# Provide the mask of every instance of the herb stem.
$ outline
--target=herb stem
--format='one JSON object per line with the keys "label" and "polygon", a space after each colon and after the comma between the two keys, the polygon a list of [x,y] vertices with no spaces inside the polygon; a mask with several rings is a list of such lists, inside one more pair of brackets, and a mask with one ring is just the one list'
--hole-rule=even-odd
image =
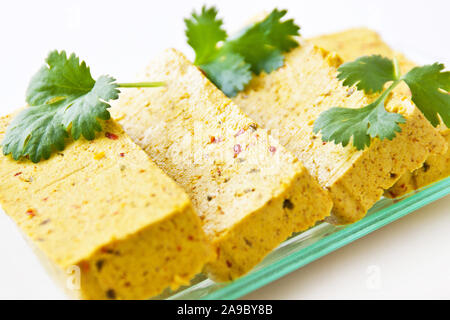
{"label": "herb stem", "polygon": [[394,68],[395,76],[397,80],[401,78],[401,73],[398,60],[396,56],[394,56],[393,59]]}
{"label": "herb stem", "polygon": [[136,83],[117,83],[118,87],[125,88],[135,88],[152,87],[160,87],[165,85],[165,82],[138,82]]}
{"label": "herb stem", "polygon": [[399,80],[395,80],[379,97],[375,100],[375,102],[365,107],[364,108],[370,107],[368,108],[372,109],[376,108],[382,101],[384,106],[385,101],[389,95],[402,80],[403,79],[397,79]]}
{"label": "herb stem", "polygon": [[398,78],[400,79],[395,80],[385,91],[382,95],[383,96],[387,97],[395,88],[396,87],[400,84],[401,81],[402,83],[402,79]]}

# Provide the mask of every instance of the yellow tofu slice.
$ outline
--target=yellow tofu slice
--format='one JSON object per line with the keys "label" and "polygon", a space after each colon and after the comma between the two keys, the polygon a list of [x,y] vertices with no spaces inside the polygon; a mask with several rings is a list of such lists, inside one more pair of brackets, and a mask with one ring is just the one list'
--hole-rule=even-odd
{"label": "yellow tofu slice", "polygon": [[370,29],[362,27],[347,30],[342,32],[324,35],[309,39],[312,43],[329,51],[337,52],[344,61],[352,61],[361,56],[377,54],[387,57],[393,58],[394,54],[398,58],[400,68],[402,73],[406,73],[416,65],[402,54],[394,51],[382,40],[378,33]]}
{"label": "yellow tofu slice", "polygon": [[245,274],[279,244],[293,233],[307,229],[330,214],[332,204],[327,192],[320,187],[298,160],[247,116],[203,75],[201,71],[175,50],[169,49],[151,62],[140,80],[158,79],[168,83],[165,87],[152,90],[133,89],[123,94],[112,109],[113,115],[136,143],[141,146],[162,169],[188,192],[203,223],[203,228],[217,251],[217,260],[207,265],[209,276],[218,281],[228,281]]}
{"label": "yellow tofu slice", "polygon": [[359,151],[351,145],[345,147],[331,143],[324,143],[321,138],[313,133],[313,123],[322,112],[336,106],[359,108],[368,104],[374,99],[355,89],[343,86],[337,79],[337,67],[342,61],[336,54],[332,54],[306,41],[301,40],[301,45],[286,55],[284,66],[268,75],[264,73],[254,78],[245,91],[240,93],[234,100],[247,114],[263,126],[279,136],[281,144],[299,158],[313,176],[317,178],[321,186],[329,190],[334,204],[331,222],[338,224],[344,224],[354,222],[362,218],[373,205],[382,196],[383,192],[394,184],[405,172],[413,170],[421,166],[431,152],[438,153],[444,152],[446,147],[444,140],[407,97],[396,94],[387,102],[387,110],[403,114],[407,120],[399,134],[392,141],[375,139],[369,148]]}
{"label": "yellow tofu slice", "polygon": [[[105,130],[96,140],[88,141],[82,139],[68,145],[64,151],[54,155],[48,160],[35,164],[27,160],[15,161],[9,156],[0,155],[0,202],[4,210],[19,226],[50,270],[53,276],[60,280],[71,296],[87,299],[145,299],[158,294],[167,287],[175,288],[182,284],[187,284],[194,275],[200,272],[206,261],[214,257],[214,253],[201,227],[201,223],[186,193],[154,164],[148,157],[123,131],[114,121],[106,121]],[[0,140],[12,116],[7,116],[0,119]]]}
{"label": "yellow tofu slice", "polygon": [[[344,61],[352,61],[361,56],[367,55],[378,54],[391,58],[395,56],[398,58],[401,72],[405,73],[417,65],[400,53],[396,52],[384,42],[377,32],[366,28],[356,28],[332,34],[325,35],[310,39],[315,44],[328,50],[337,52],[342,57]],[[386,195],[390,197],[398,197],[442,179],[450,176],[450,147],[447,152],[441,155],[430,155],[422,167],[411,172],[405,173],[395,185],[389,189]],[[439,131],[450,146],[450,130],[444,125],[440,125]],[[406,95],[410,96],[410,92],[407,86],[403,86],[398,88]]]}

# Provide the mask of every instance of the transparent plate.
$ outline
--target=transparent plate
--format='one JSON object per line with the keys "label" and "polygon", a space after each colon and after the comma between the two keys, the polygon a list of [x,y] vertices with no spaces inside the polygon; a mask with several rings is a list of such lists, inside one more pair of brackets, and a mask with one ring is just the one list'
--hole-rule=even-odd
{"label": "transparent plate", "polygon": [[157,297],[157,299],[235,299],[247,294],[285,275],[310,263],[317,259],[378,229],[422,207],[427,204],[450,194],[450,177],[440,181],[397,199],[383,198],[374,205],[365,218],[358,222],[347,226],[336,226],[323,222],[304,232],[296,234],[284,242],[272,252],[250,273],[230,283],[216,283],[202,275],[197,276],[192,282],[190,286],[183,287],[174,292],[168,291]]}

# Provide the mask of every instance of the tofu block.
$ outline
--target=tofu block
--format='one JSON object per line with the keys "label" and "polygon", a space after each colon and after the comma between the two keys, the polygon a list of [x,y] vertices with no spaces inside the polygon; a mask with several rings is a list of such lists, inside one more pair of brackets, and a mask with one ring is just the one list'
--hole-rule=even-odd
{"label": "tofu block", "polygon": [[402,54],[398,52],[396,52],[386,44],[376,32],[370,29],[362,27],[347,30],[342,32],[324,35],[309,39],[310,42],[329,51],[337,52],[344,61],[352,61],[362,56],[377,54],[391,58],[395,55],[398,59],[400,68],[402,73],[406,73],[416,65]]}
{"label": "tofu block", "polygon": [[[397,56],[402,73],[406,73],[411,69],[417,65],[406,58],[403,54],[396,52],[385,43],[377,32],[366,28],[356,28],[347,30],[342,32],[321,36],[311,39],[313,43],[328,50],[337,52],[342,57],[344,61],[352,61],[361,56],[367,55],[378,54],[391,58]],[[422,167],[411,172],[405,173],[396,184],[387,191],[385,195],[389,197],[398,197],[442,179],[450,176],[450,147],[445,154],[430,155]],[[449,146],[450,144],[450,130],[445,125],[441,125],[438,129]],[[404,85],[398,88],[404,95],[411,96],[408,86]]]}
{"label": "tofu block", "polygon": [[[214,257],[214,253],[201,227],[201,223],[186,193],[154,164],[145,153],[123,131],[113,120],[104,123],[105,130],[93,141],[79,140],[68,145],[65,150],[54,155],[49,159],[35,164],[27,160],[15,161],[9,156],[0,155],[0,202],[4,210],[17,224],[31,243],[53,276],[61,282],[70,296],[85,299],[145,299],[158,294],[167,287],[175,288],[182,284],[187,284],[192,277],[201,271],[206,261]],[[7,116],[0,119],[0,140],[12,116]]]}
{"label": "tofu block", "polygon": [[409,99],[402,95],[394,94],[390,99],[386,107],[389,111],[398,112],[404,115],[407,121],[402,127],[402,131],[392,141],[375,139],[369,148],[359,151],[351,145],[343,147],[332,142],[324,143],[320,136],[313,134],[313,123],[322,112],[336,106],[359,108],[369,104],[375,97],[367,96],[361,91],[343,86],[337,79],[337,68],[342,61],[340,57],[301,39],[301,45],[286,55],[284,66],[268,75],[264,73],[254,78],[246,90],[240,93],[234,100],[247,114],[281,140],[281,144],[296,155],[314,177],[317,178],[322,187],[329,190],[334,204],[332,218],[328,221],[338,224],[352,223],[364,217],[366,213],[383,194],[384,190],[390,187],[406,172],[420,167],[430,153],[440,153],[445,151],[446,145],[444,139],[431,125]]}
{"label": "tofu block", "polygon": [[124,93],[112,109],[113,115],[136,143],[143,148],[158,165],[187,191],[203,223],[203,228],[208,238],[216,246],[217,260],[206,267],[210,277],[218,281],[229,281],[246,273],[258,263],[272,250],[294,232],[303,231],[329,215],[332,204],[328,195],[295,157],[284,149],[278,142],[246,115],[205,77],[201,71],[176,50],[169,49],[150,63],[139,81],[154,79],[166,82],[166,86],[152,90],[132,89]]}

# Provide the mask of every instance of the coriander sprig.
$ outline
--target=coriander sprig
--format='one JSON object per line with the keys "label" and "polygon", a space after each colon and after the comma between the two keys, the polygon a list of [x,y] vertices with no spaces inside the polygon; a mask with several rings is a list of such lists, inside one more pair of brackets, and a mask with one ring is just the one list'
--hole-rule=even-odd
{"label": "coriander sprig", "polygon": [[72,53],[68,58],[64,50],[60,52],[54,50],[48,55],[45,65],[32,77],[26,93],[26,100],[29,106],[23,110],[13,119],[8,128],[2,143],[3,155],[11,154],[15,160],[25,157],[36,163],[43,159],[48,159],[53,151],[64,149],[68,138],[78,139],[82,136],[89,140],[95,139],[96,132],[103,131],[99,120],[107,120],[111,117],[108,109],[110,105],[108,101],[118,99],[119,95],[119,88],[154,87],[165,85],[161,82],[117,83],[114,78],[104,75],[95,80],[91,76],[90,69],[83,60],[81,64],[78,57]]}
{"label": "coriander sprig", "polygon": [[203,7],[200,14],[193,12],[191,18],[185,19],[187,42],[194,50],[196,55],[194,64],[201,68],[212,82],[228,96],[233,97],[249,83],[252,77],[252,72],[258,74],[263,71],[269,73],[284,65],[284,58],[283,54],[298,46],[295,36],[299,35],[299,27],[291,20],[281,21],[288,11],[284,10],[274,10],[263,20],[243,30],[236,36],[229,39],[226,32],[222,27],[223,21],[217,18],[217,10],[213,7],[209,8]]}
{"label": "coriander sprig", "polygon": [[[385,102],[391,92],[403,81],[408,85],[412,95],[412,100],[434,127],[440,124],[440,118],[448,128],[450,125],[450,72],[443,72],[445,65],[437,63],[414,68],[404,75],[401,75],[398,64],[397,59],[392,60],[378,55],[360,57],[352,62],[344,63],[338,70],[338,79],[343,80],[343,84],[347,86],[354,86],[368,94],[382,92],[380,96],[372,103],[362,108],[356,109],[337,107],[332,108],[320,114],[315,122],[313,131],[316,133],[321,132],[323,142],[333,141],[337,144],[347,145],[353,137],[353,144],[359,151],[369,146],[372,138],[387,139],[391,140],[396,136],[396,132],[401,132],[400,123],[404,123],[405,119],[401,114],[388,112],[385,108]],[[392,81],[391,85],[383,91],[385,84]]]}

